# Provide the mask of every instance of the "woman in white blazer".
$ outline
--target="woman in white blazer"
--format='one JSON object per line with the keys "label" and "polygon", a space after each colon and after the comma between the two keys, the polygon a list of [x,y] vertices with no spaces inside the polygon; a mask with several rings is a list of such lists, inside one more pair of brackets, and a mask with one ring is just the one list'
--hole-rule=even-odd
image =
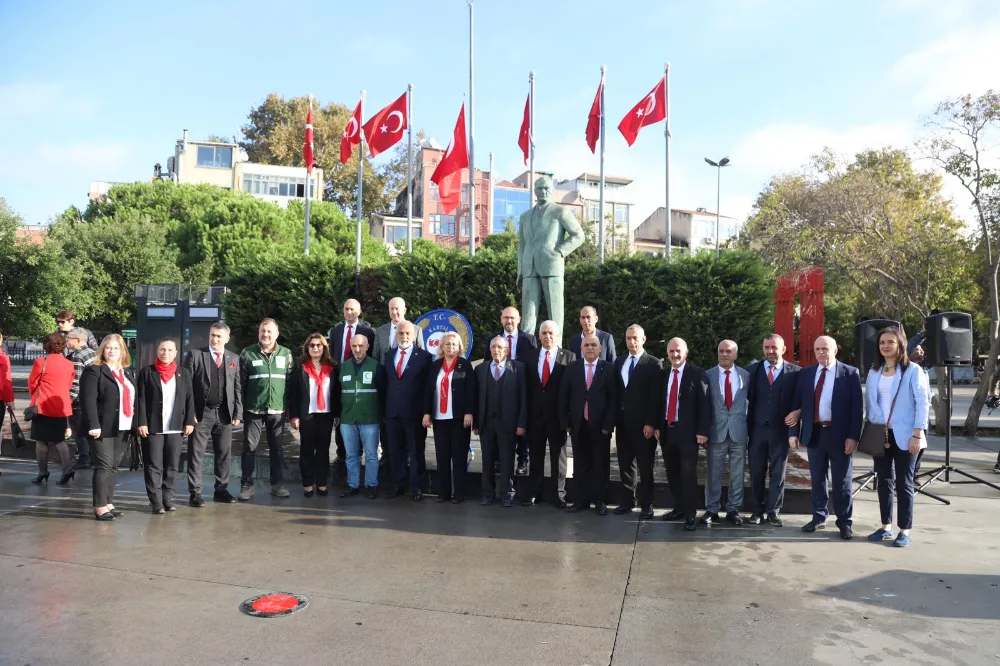
{"label": "woman in white blazer", "polygon": [[[929,382],[921,367],[907,358],[905,334],[894,328],[884,328],[877,335],[878,347],[872,368],[868,375],[865,402],[868,423],[876,426],[889,424],[885,455],[874,459],[882,526],[868,537],[869,542],[893,541],[895,547],[909,546],[915,493],[914,480],[916,464],[920,451],[926,447],[926,432],[929,410]],[[898,499],[897,524],[900,531],[894,538],[892,524],[894,495]]]}

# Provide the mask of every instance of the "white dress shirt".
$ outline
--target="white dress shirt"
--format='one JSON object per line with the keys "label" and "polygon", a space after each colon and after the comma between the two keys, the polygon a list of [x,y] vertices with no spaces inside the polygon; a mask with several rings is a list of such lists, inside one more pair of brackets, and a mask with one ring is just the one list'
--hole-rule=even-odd
{"label": "white dress shirt", "polygon": [[[672,389],[674,378],[674,368],[671,366],[668,372],[668,379],[666,395],[666,401],[664,404],[664,413],[665,415],[668,404],[669,406],[670,393]],[[678,369],[677,379],[679,383],[683,378],[683,374],[686,367],[686,360]],[[678,420],[680,404],[680,395],[679,384],[678,386],[678,396],[677,400],[676,411],[673,416],[675,420]]]}
{"label": "white dress shirt", "polygon": [[442,382],[445,376],[444,365],[442,363],[442,369],[439,371],[436,382],[435,403],[435,413],[434,417],[436,420],[453,419],[454,391],[454,367],[450,374],[449,381],[449,388],[447,410],[441,411],[441,388]]}
{"label": "white dress shirt", "polygon": [[389,337],[389,348],[393,349],[397,348],[398,344],[396,337],[396,331],[397,325],[390,322]]}
{"label": "white dress shirt", "polygon": [[[828,367],[827,375],[824,384],[820,397],[819,404],[819,414],[814,416],[814,421],[832,421],[832,397],[836,372],[837,361],[835,359]],[[814,381],[814,391],[818,383],[824,366],[819,364]]]}
{"label": "white dress shirt", "polygon": [[[729,378],[733,397],[734,397],[739,389],[742,388],[742,381],[738,373],[735,364],[730,370]],[[726,369],[718,365],[719,377],[719,386],[721,395],[725,396],[726,373]]]}
{"label": "white dress shirt", "polygon": [[173,413],[176,396],[177,377],[175,376],[165,383],[160,381],[162,393],[162,410],[161,414],[162,420],[162,430],[160,434],[172,434],[179,433],[182,431],[173,426],[178,424],[171,424],[171,418]]}
{"label": "white dress shirt", "polygon": [[621,374],[624,385],[627,388],[629,381],[629,374],[633,361],[637,366],[640,356],[635,356],[630,354],[629,356],[625,357],[625,361],[622,368]]}
{"label": "white dress shirt", "polygon": [[[325,406],[322,410],[318,408],[317,399],[317,385],[315,380],[312,375],[307,374],[308,378],[309,397],[309,413],[329,413],[331,400],[327,398]],[[323,376],[323,385],[324,397],[329,396],[330,386],[330,376]]]}
{"label": "white dress shirt", "polygon": [[405,349],[398,347],[395,355],[394,354],[393,371],[395,371],[399,364],[401,353],[405,351],[405,356],[404,356],[401,370],[399,374],[405,373],[405,371],[414,350],[413,344],[411,346]]}
{"label": "white dress shirt", "polygon": [[[118,384],[119,392],[119,420],[118,427],[119,431],[127,431],[131,430],[133,418],[135,417],[136,405],[132,404],[132,416],[125,416],[124,399],[124,392],[120,384]],[[129,388],[129,393],[132,398],[134,403],[136,396],[136,390],[134,385],[129,381],[128,377],[123,375],[125,385]]]}
{"label": "white dress shirt", "polygon": [[539,379],[541,379],[543,375],[543,368],[546,362],[546,351],[549,355],[548,361],[550,377],[554,370],[555,363],[559,348],[558,346],[550,350],[543,348],[539,348],[539,359],[537,368],[538,370]]}

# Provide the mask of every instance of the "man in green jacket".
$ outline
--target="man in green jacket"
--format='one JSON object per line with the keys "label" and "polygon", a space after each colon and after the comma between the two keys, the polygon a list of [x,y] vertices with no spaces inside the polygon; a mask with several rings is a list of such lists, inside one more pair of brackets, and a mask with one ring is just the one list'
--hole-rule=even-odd
{"label": "man in green jacket", "polygon": [[282,487],[283,465],[283,451],[282,444],[287,406],[286,391],[286,381],[293,362],[292,354],[288,348],[277,344],[279,329],[277,323],[269,318],[261,321],[258,332],[258,343],[244,348],[240,356],[243,403],[244,439],[241,461],[242,467],[241,491],[238,496],[240,502],[250,501],[254,493],[253,478],[255,466],[255,452],[265,429],[269,450],[271,494],[278,498],[288,498],[290,493]]}

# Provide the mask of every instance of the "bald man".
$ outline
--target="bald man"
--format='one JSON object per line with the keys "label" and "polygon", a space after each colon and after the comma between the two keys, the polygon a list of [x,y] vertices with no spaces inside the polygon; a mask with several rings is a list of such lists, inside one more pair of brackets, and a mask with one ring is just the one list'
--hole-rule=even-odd
{"label": "bald man", "polygon": [[[789,446],[794,449],[803,446],[807,448],[812,488],[813,519],[802,528],[807,534],[825,528],[828,512],[828,504],[831,494],[841,538],[847,540],[853,539],[852,522],[853,505],[852,490],[852,455],[861,436],[863,413],[863,404],[860,374],[857,368],[836,361],[837,343],[831,336],[819,336],[814,343],[814,353],[817,363],[799,371],[791,405],[792,411],[787,417]],[[832,477],[832,491],[828,484],[827,474],[829,470]]]}
{"label": "bald man", "polygon": [[[388,309],[390,321],[375,329],[375,336],[374,349],[369,354],[380,361],[384,358],[385,353],[397,347],[396,334],[396,329],[401,322],[407,320],[407,306],[404,299],[400,297],[395,297],[389,300]],[[415,326],[415,346],[420,349],[425,349],[423,329]]]}
{"label": "bald man", "polygon": [[581,343],[584,338],[590,335],[596,336],[601,344],[601,359],[614,364],[617,359],[617,352],[614,338],[611,333],[596,328],[599,319],[596,308],[588,304],[581,309],[579,319],[581,326],[581,334],[570,339],[569,350],[578,355],[581,355]]}
{"label": "bald man", "polygon": [[[344,321],[336,324],[329,329],[327,336],[331,357],[340,364],[351,359],[351,347],[350,340],[354,335],[361,334],[368,338],[370,351],[375,347],[375,331],[361,319],[362,312],[360,302],[352,298],[346,300],[343,306]],[[346,461],[346,453],[342,436],[339,428],[335,429],[336,456],[332,464],[344,466]],[[376,356],[376,360],[381,361],[381,358]]]}

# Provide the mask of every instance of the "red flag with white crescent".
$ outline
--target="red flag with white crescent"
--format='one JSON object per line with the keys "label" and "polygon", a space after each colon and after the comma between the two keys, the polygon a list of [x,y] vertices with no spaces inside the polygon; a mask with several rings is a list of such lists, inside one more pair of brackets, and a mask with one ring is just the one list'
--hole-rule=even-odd
{"label": "red flag with white crescent", "polygon": [[596,152],[596,146],[600,137],[601,117],[601,99],[604,83],[604,77],[602,76],[595,98],[588,116],[588,120],[586,130],[586,138],[587,144],[591,150],[592,154]]}
{"label": "red flag with white crescent", "polygon": [[362,101],[359,101],[343,133],[340,148],[340,160],[341,164],[345,164],[351,157],[353,153],[353,146],[360,143],[361,139]]}
{"label": "red flag with white crescent", "polygon": [[466,135],[465,112],[463,103],[456,124],[453,137],[441,161],[437,166],[430,180],[438,186],[442,208],[446,214],[451,214],[456,210],[460,202],[462,179],[462,169],[470,166]]}
{"label": "red flag with white crescent", "polygon": [[305,136],[303,150],[303,158],[308,174],[311,174],[314,162],[314,149],[313,126],[313,114],[310,100],[310,105],[308,110],[305,128]]}
{"label": "red flag with white crescent", "polygon": [[394,145],[403,138],[403,130],[407,129],[408,101],[406,92],[401,97],[374,115],[363,127],[365,138],[368,142],[370,154],[373,158]]}
{"label": "red flag with white crescent", "polygon": [[530,134],[531,130],[530,107],[531,98],[529,93],[525,107],[518,142],[524,157],[524,164],[527,165],[529,156],[529,148],[531,139]]}
{"label": "red flag with white crescent", "polygon": [[664,76],[649,94],[633,107],[620,123],[618,128],[626,140],[629,146],[633,145],[641,128],[666,119],[666,77]]}

